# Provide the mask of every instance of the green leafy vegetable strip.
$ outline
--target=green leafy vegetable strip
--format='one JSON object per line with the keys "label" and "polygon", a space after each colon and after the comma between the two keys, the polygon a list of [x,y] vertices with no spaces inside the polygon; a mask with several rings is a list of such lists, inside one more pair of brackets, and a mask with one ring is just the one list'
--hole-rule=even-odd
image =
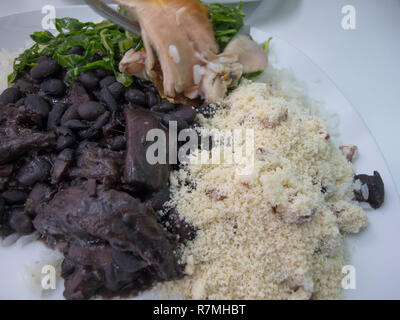
{"label": "green leafy vegetable strip", "polygon": [[212,23],[215,33],[216,40],[218,44],[221,52],[237,33],[244,24],[243,20],[245,16],[244,12],[242,10],[242,2],[239,2],[238,7],[229,7],[225,5],[217,3],[213,3],[205,5],[209,11],[210,15],[210,19]]}
{"label": "green leafy vegetable strip", "polygon": [[[35,66],[37,58],[41,56],[48,56],[54,58],[64,67],[69,68],[68,75],[74,81],[81,72],[101,67],[113,71],[118,81],[128,87],[133,81],[132,76],[118,72],[118,65],[126,51],[132,48],[139,51],[143,46],[141,37],[125,31],[110,21],[104,21],[96,24],[91,22],[82,22],[74,18],[54,19],[58,34],[54,35],[48,31],[34,32],[31,37],[35,44],[17,57],[14,62],[13,71],[8,77],[9,84],[14,83],[25,68]],[[222,51],[243,25],[243,19],[245,15],[242,10],[242,2],[236,7],[229,7],[218,3],[206,4],[215,33],[217,43]],[[68,50],[75,46],[82,46],[85,50],[85,55],[67,54]],[[97,53],[101,53],[102,59],[94,62],[88,60]],[[120,9],[121,13],[128,14],[124,10]]]}
{"label": "green leafy vegetable strip", "polygon": [[269,54],[270,47],[270,43],[272,39],[272,37],[269,37],[269,39],[261,44],[262,49],[263,48],[267,55]]}
{"label": "green leafy vegetable strip", "polygon": [[[49,56],[57,60],[61,66],[69,68],[68,74],[74,82],[80,73],[84,71],[101,67],[113,71],[118,81],[128,87],[134,79],[129,75],[118,72],[118,65],[126,51],[132,48],[139,51],[142,47],[142,41],[140,37],[125,31],[113,23],[108,21],[104,21],[96,24],[89,22],[85,23],[73,18],[63,18],[61,19],[55,19],[55,24],[58,34],[54,35],[48,31],[34,32],[31,37],[35,44],[30,48],[25,51],[15,59],[12,73],[7,77],[10,84],[14,82],[26,67],[31,67],[35,65],[38,57],[43,56]],[[80,46],[84,48],[85,52],[84,56],[73,54],[67,54],[68,50],[76,46]],[[93,62],[89,61],[97,52],[103,59]]]}

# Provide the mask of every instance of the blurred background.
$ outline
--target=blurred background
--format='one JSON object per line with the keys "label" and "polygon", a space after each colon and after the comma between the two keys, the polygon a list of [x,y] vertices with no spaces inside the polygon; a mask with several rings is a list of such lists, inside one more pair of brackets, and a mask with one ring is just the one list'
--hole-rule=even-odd
{"label": "blurred background", "polygon": [[[243,9],[247,15],[247,23],[259,28],[274,36],[284,39],[302,51],[323,69],[353,105],[364,120],[375,138],[387,162],[399,192],[400,188],[400,136],[399,132],[400,122],[400,17],[400,0],[273,0],[243,2]],[[56,6],[84,5],[84,0],[1,0],[0,5],[0,16],[38,9],[47,4]],[[346,5],[353,5],[356,15],[356,30],[343,30],[341,23],[343,17],[342,8]],[[233,2],[231,1],[213,1],[217,2]]]}

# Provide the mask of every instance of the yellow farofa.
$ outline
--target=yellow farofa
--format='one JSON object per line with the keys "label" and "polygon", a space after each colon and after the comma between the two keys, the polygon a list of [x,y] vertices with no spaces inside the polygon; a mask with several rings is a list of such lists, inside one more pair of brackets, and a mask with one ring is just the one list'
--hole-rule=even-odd
{"label": "yellow farofa", "polygon": [[[163,285],[163,292],[171,296],[193,299],[329,299],[339,298],[341,292],[342,266],[346,264],[347,256],[345,237],[347,233],[356,233],[367,224],[367,218],[363,210],[351,202],[353,194],[353,168],[330,139],[322,122],[304,109],[299,100],[287,98],[269,84],[245,82],[230,94],[223,104],[225,108],[220,109],[212,119],[200,118],[203,127],[221,129],[254,128],[255,153],[254,167],[250,175],[238,175],[238,165],[188,165],[171,176],[172,199],[170,205],[176,207],[181,216],[198,228],[197,237],[182,248],[182,262],[186,263],[186,275],[183,279]],[[212,197],[211,190],[224,197]],[[300,220],[309,213],[310,219]]]}

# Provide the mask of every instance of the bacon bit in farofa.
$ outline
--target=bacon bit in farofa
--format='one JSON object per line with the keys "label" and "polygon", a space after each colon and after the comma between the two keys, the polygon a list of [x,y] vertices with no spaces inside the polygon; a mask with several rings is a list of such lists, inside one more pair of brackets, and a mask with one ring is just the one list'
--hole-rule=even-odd
{"label": "bacon bit in farofa", "polygon": [[338,148],[342,151],[343,154],[349,162],[353,162],[353,161],[357,155],[358,151],[358,150],[357,146],[353,145],[343,145]]}
{"label": "bacon bit in farofa", "polygon": [[217,201],[222,201],[226,199],[227,197],[227,196],[223,194],[219,191],[215,189],[211,189],[206,191],[207,196],[209,196],[211,198],[216,200]]}

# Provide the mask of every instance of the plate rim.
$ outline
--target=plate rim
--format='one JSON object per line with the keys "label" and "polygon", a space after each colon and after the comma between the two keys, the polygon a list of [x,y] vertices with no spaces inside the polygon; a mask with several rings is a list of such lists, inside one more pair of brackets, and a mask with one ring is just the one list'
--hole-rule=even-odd
{"label": "plate rim", "polygon": [[[390,169],[388,165],[385,157],[376,141],[376,140],[370,129],[366,124],[364,120],[359,113],[350,100],[344,95],[342,91],[336,83],[332,79],[327,72],[326,72],[313,60],[305,53],[300,49],[288,41],[276,36],[272,38],[283,42],[289,46],[299,54],[303,57],[306,57],[307,61],[311,63],[322,74],[329,80],[330,84],[334,84],[333,85],[335,89],[351,107],[352,111],[354,111],[357,116],[361,121],[365,129],[367,129],[369,135],[372,139],[374,144],[383,160],[385,168],[389,174],[390,178],[391,185],[394,186],[394,189],[398,203],[400,200],[399,192],[395,183]],[[69,10],[74,9],[78,9],[83,7],[88,8],[88,5],[73,5],[69,6],[57,6],[56,9],[67,9]],[[32,10],[28,11],[11,14],[6,16],[0,17],[0,21],[8,17],[13,16],[28,14],[34,12],[40,12],[40,10]],[[252,29],[260,31],[263,33],[268,34],[268,33],[260,28],[252,27]],[[299,74],[295,73],[295,79],[302,80]],[[390,201],[395,201],[394,199],[390,199]]]}

